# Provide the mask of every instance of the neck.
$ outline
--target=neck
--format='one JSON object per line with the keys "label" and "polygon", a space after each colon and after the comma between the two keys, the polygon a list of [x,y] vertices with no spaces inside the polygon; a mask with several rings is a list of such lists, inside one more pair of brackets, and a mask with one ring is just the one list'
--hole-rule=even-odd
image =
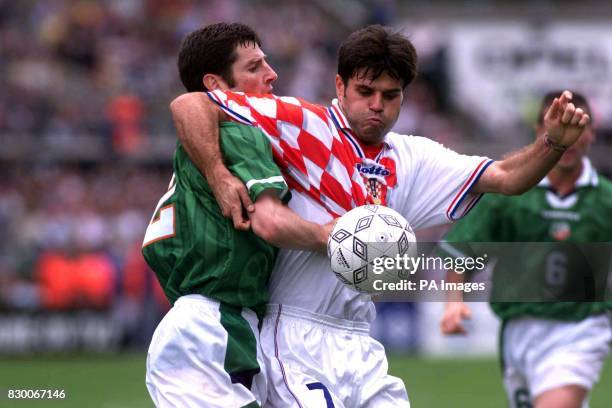
{"label": "neck", "polygon": [[554,167],[548,174],[548,178],[552,186],[557,193],[562,196],[567,194],[574,190],[576,183],[582,172],[584,166],[581,160],[579,165],[575,167],[567,169],[561,168],[558,166]]}

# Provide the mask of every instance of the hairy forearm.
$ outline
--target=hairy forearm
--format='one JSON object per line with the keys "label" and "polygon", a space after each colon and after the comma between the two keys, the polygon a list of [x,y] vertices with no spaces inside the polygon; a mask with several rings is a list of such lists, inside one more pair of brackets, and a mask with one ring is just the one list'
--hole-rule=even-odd
{"label": "hairy forearm", "polygon": [[277,199],[270,197],[264,197],[257,200],[255,204],[256,210],[251,216],[252,227],[254,232],[259,236],[271,244],[278,247],[290,249],[296,249],[320,252],[325,254],[328,236],[331,231],[331,224],[321,225],[304,220],[289,208],[285,206]]}
{"label": "hairy forearm", "polygon": [[216,172],[228,170],[224,166],[219,146],[219,122],[224,119],[223,113],[213,104],[205,93],[199,92],[182,94],[171,102],[170,107],[179,139],[191,160],[207,179],[214,177]]}
{"label": "hairy forearm", "polygon": [[494,162],[481,178],[474,188],[474,192],[481,193],[486,193],[490,192],[508,195],[516,195],[524,193],[534,186],[551,170],[561,157],[562,153],[552,149],[544,143],[544,139],[540,137],[533,143],[518,151],[508,155],[502,160]]}

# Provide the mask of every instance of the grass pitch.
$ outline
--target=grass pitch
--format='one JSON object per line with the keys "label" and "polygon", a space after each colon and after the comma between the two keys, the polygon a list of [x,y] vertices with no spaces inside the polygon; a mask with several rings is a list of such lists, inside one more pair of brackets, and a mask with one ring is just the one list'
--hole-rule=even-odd
{"label": "grass pitch", "polygon": [[[144,384],[145,358],[144,354],[96,355],[73,355],[24,357],[0,357],[0,407],[22,408],[31,407],[64,407],[135,408],[152,406]],[[417,408],[479,408],[506,407],[497,361],[493,359],[464,359],[440,360],[401,356],[389,356],[390,373],[404,379],[409,393],[412,407]],[[10,389],[64,389],[67,397],[62,400],[9,400],[6,393]],[[608,360],[601,381],[596,388],[591,400],[591,408],[601,408],[612,407],[612,362]]]}

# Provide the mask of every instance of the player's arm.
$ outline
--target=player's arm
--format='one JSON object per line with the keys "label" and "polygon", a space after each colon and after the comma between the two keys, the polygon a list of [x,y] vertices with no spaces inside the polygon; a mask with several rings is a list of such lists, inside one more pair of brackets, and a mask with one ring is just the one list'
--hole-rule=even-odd
{"label": "player's arm", "polygon": [[[503,236],[499,233],[502,229],[501,220],[505,216],[504,209],[507,208],[499,196],[487,195],[482,199],[480,203],[466,218],[453,225],[437,248],[437,252],[443,256],[448,256],[456,258],[473,257],[482,250],[474,250],[473,243],[482,242],[494,242],[503,241]],[[464,320],[471,319],[471,310],[464,301],[464,291],[448,291],[446,299],[443,316],[440,322],[441,332],[446,335],[459,334],[467,334],[464,324]],[[448,282],[461,283],[465,281],[465,273],[459,273],[449,268],[444,279]]]}
{"label": "player's arm", "polygon": [[227,120],[226,114],[214,104],[210,100],[206,93],[195,92],[181,95],[171,102],[170,107],[178,136],[189,157],[206,179],[221,210],[223,216],[232,218],[235,228],[245,230],[250,227],[249,219],[243,216],[243,207],[249,212],[256,210],[244,185],[239,179],[232,175],[223,163],[219,145],[219,122]]}
{"label": "player's arm", "polygon": [[[447,298],[444,307],[444,312],[440,324],[441,333],[445,335],[460,334],[468,334],[464,326],[464,320],[471,319],[471,311],[467,304],[463,302],[463,291],[451,291],[447,294]],[[462,283],[464,280],[463,274],[460,274],[452,270],[448,270],[446,276],[446,281],[454,283]]]}
{"label": "player's arm", "polygon": [[509,155],[502,160],[495,162],[488,167],[474,186],[471,192],[480,193],[495,192],[507,195],[517,195],[526,192],[540,181],[552,168],[558,161],[565,150],[578,140],[590,119],[588,115],[580,108],[576,109],[571,102],[572,94],[568,91],[564,91],[560,97],[555,99],[546,114],[544,120],[547,132],[543,137],[538,138],[535,142],[519,151]]}
{"label": "player's arm", "polygon": [[328,238],[332,228],[332,223],[321,225],[304,220],[282,203],[275,192],[268,190],[260,195],[255,202],[256,211],[249,214],[253,232],[269,243],[277,247],[315,251],[325,253]]}

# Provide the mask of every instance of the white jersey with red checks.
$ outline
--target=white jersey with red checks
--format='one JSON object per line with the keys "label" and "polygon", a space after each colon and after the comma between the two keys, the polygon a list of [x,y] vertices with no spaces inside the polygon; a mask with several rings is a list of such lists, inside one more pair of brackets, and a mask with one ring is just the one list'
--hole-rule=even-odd
{"label": "white jersey with red checks", "polygon": [[[471,188],[492,161],[484,157],[460,155],[427,138],[401,135],[394,133],[387,134],[379,154],[373,159],[368,158],[335,100],[328,109],[293,98],[265,96],[249,96],[238,93],[216,91],[208,94],[235,120],[260,127],[271,140],[278,165],[299,182],[300,188],[294,188],[290,179],[286,180],[293,189],[289,206],[304,219],[318,223],[330,222],[338,212],[329,208],[328,201],[318,199],[299,179],[305,175],[301,170],[296,172],[292,161],[300,162],[298,158],[322,154],[331,157],[330,153],[318,153],[318,150],[329,150],[326,143],[308,145],[306,151],[298,149],[305,145],[296,143],[305,128],[310,135],[318,140],[340,140],[334,153],[352,160],[353,169],[343,169],[350,161],[330,160],[324,170],[328,174],[345,173],[351,175],[351,183],[341,182],[345,193],[349,191],[348,186],[362,194],[369,200],[368,190],[376,192],[381,203],[387,205],[401,213],[415,229],[441,224],[461,218],[476,204],[480,195],[470,193]],[[370,296],[355,292],[340,282],[331,271],[329,260],[325,255],[304,251],[281,249],[269,283],[270,303],[286,305],[313,313],[360,323],[369,322],[376,316]],[[317,111],[319,126],[315,127],[308,123],[312,111]],[[298,109],[304,112],[301,117],[296,113],[289,118],[285,112],[291,109]],[[308,179],[317,174],[309,167]],[[292,143],[291,149],[280,147],[284,143]],[[321,195],[334,195],[322,188]],[[365,186],[371,182],[377,185],[370,189]]]}
{"label": "white jersey with red checks", "polygon": [[254,95],[216,90],[208,93],[209,97],[223,109],[231,119],[246,124],[259,127],[270,140],[275,160],[292,190],[301,192],[320,204],[334,217],[341,215],[352,208],[370,202],[367,189],[355,165],[358,159],[345,136],[334,124],[327,108],[293,97],[279,97],[272,95]]}
{"label": "white jersey with red checks", "polygon": [[[401,213],[409,222],[414,230],[450,222],[462,218],[476,203],[481,195],[468,193],[470,189],[491,162],[488,158],[460,155],[427,138],[389,133],[386,138],[387,147],[383,155],[395,163],[397,183],[389,192],[387,205]],[[313,313],[359,322],[371,322],[375,316],[375,309],[369,296],[357,293],[339,282],[331,271],[329,260],[326,256],[312,252],[281,249],[269,283],[270,303],[287,305],[300,308]],[[304,194],[294,194],[289,206],[302,217],[312,222],[323,223],[332,219],[323,209]]]}

